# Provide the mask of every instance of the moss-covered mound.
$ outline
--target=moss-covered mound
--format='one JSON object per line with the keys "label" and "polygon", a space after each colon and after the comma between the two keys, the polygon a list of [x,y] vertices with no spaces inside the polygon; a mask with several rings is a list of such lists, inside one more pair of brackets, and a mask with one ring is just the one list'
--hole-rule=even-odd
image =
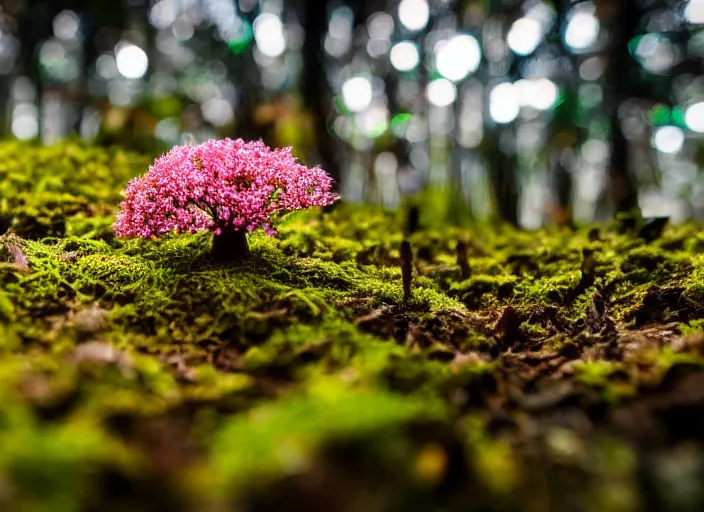
{"label": "moss-covered mound", "polygon": [[251,234],[252,258],[238,265],[216,265],[209,258],[210,235],[179,236],[157,241],[118,241],[109,232],[121,188],[129,177],[145,171],[148,160],[137,155],[70,144],[45,149],[8,142],[0,146],[3,229],[12,229],[0,238],[0,509],[13,511],[152,510],[328,510],[343,511],[448,510],[615,511],[704,509],[704,280],[704,233],[694,224],[628,233],[613,225],[590,230],[521,232],[484,226],[467,232],[429,225],[408,237],[414,254],[411,298],[404,302],[400,247],[404,236],[401,215],[343,205],[326,214],[317,210],[288,216],[276,238]]}
{"label": "moss-covered mound", "polygon": [[96,148],[77,142],[46,147],[16,141],[0,143],[0,232],[4,233],[9,228],[22,237],[33,239],[71,235],[96,237],[108,235],[111,215],[120,199],[120,192],[130,178],[145,171],[151,160],[147,157],[116,148]]}

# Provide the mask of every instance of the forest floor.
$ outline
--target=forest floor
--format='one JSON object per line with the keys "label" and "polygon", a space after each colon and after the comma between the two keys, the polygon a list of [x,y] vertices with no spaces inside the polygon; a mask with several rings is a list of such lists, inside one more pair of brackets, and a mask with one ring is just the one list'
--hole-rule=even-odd
{"label": "forest floor", "polygon": [[[697,224],[628,226],[618,223],[574,231],[553,229],[525,232],[498,226],[462,229],[438,226],[421,206],[421,229],[406,236],[404,214],[341,204],[330,211],[299,212],[283,219],[277,237],[250,234],[251,258],[239,264],[214,264],[209,257],[210,235],[169,236],[162,240],[115,240],[110,229],[123,184],[149,164],[139,155],[72,144],[43,148],[4,142],[0,148],[0,253],[0,509],[13,511],[210,510],[410,511],[416,510],[571,511],[704,511],[704,231]],[[401,241],[409,240],[413,255],[411,295],[404,301]]]}

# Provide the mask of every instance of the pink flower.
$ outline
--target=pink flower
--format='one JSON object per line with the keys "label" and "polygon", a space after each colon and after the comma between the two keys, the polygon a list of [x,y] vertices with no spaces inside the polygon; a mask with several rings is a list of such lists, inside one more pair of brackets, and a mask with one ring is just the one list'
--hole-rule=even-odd
{"label": "pink flower", "polygon": [[291,148],[271,149],[261,142],[249,142],[227,139],[212,140],[196,146],[177,146],[155,160],[145,175],[130,181],[124,192],[125,199],[114,225],[114,232],[119,237],[154,237],[173,232],[181,233],[211,230],[217,235],[250,232],[261,226],[269,236],[276,233],[272,226],[280,214],[311,207],[331,205],[339,197],[331,192],[333,180],[320,168],[308,168],[298,163],[291,153]]}

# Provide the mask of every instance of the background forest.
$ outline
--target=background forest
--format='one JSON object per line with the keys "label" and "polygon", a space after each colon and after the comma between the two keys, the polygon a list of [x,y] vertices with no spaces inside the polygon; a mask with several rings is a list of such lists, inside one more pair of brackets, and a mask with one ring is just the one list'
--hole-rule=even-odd
{"label": "background forest", "polygon": [[673,220],[704,217],[704,149],[704,0],[630,0],[608,1],[556,0],[334,0],[315,2],[300,0],[73,0],[69,1],[3,0],[0,46],[0,93],[5,98],[0,125],[4,135],[52,142],[72,134],[101,143],[117,142],[154,153],[181,142],[224,136],[262,138],[271,145],[293,145],[303,162],[321,165],[336,178],[346,199],[395,206],[404,197],[429,189],[435,192],[448,220],[459,222],[498,217],[523,227],[538,227],[549,221],[565,224],[606,219],[639,206],[645,216],[668,216]]}

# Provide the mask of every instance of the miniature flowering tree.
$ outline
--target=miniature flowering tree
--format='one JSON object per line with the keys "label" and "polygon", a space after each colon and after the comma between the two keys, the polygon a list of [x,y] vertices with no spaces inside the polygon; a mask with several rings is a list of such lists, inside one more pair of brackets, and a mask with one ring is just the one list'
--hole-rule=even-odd
{"label": "miniature flowering tree", "polygon": [[328,206],[339,197],[331,192],[332,180],[321,168],[308,168],[298,163],[289,148],[272,150],[261,142],[246,142],[242,139],[212,140],[196,146],[177,146],[156,160],[145,175],[131,180],[123,193],[125,197],[114,225],[115,236],[149,238],[175,232],[179,233],[211,230],[214,234],[212,249],[213,257],[221,261],[236,260],[245,257],[249,251],[247,233],[261,227],[270,235],[274,235],[273,223],[284,213],[316,206]]}

